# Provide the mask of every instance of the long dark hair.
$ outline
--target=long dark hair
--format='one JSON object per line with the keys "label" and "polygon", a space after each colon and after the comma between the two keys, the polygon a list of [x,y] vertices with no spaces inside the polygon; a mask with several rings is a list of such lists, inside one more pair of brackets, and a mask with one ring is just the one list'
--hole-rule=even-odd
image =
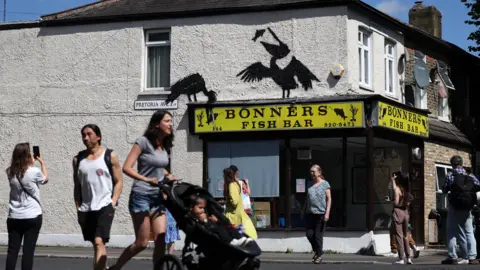
{"label": "long dark hair", "polygon": [[6,171],[9,181],[15,177],[20,181],[23,177],[30,164],[31,160],[30,143],[18,143],[15,147],[13,152],[10,166],[9,166]]}
{"label": "long dark hair", "polygon": [[229,184],[231,183],[235,183],[240,186],[236,180],[235,177],[235,172],[230,168],[226,168],[223,170],[224,180],[224,198],[227,199],[229,195]]}
{"label": "long dark hair", "polygon": [[100,128],[95,124],[88,124],[81,128],[81,134],[83,137],[83,133],[86,128],[88,128],[92,129],[96,136],[100,137],[99,141],[99,145],[101,145],[102,136]]}
{"label": "long dark hair", "polygon": [[157,126],[158,124],[167,114],[173,118],[172,114],[165,110],[157,110],[152,116],[149,123],[147,128],[144,133],[144,135],[156,149],[159,146],[157,140],[158,138],[162,137],[162,146],[169,154],[173,146],[174,137],[173,133],[165,137],[162,132]]}

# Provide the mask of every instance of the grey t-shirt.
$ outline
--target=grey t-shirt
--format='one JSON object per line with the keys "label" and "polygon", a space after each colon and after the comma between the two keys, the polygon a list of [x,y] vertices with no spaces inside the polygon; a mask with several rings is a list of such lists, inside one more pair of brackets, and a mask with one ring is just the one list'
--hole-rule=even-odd
{"label": "grey t-shirt", "polygon": [[[164,180],[164,170],[168,165],[168,155],[166,151],[156,151],[152,144],[148,140],[145,136],[142,136],[137,139],[135,143],[139,145],[142,151],[142,152],[137,161],[137,171],[143,176],[150,178],[157,178],[160,183]],[[159,187],[155,186],[143,181],[134,180],[132,187],[132,192],[135,192],[143,194],[152,194],[159,193]]]}

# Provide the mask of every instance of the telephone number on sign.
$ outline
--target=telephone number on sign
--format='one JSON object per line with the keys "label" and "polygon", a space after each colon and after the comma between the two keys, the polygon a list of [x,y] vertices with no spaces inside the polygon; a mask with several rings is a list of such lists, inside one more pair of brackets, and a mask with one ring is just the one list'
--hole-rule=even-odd
{"label": "telephone number on sign", "polygon": [[350,121],[348,122],[344,122],[334,123],[336,122],[330,123],[325,123],[324,127],[328,128],[343,127],[352,127],[354,126],[354,122]]}

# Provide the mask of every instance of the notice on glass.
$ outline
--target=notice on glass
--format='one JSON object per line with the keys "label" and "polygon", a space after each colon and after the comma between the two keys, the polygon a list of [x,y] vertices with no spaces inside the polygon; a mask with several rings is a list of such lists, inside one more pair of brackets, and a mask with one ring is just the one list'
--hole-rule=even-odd
{"label": "notice on glass", "polygon": [[296,193],[304,193],[305,191],[305,179],[296,179]]}
{"label": "notice on glass", "polygon": [[224,189],[224,181],[222,180],[220,181],[218,181],[217,184],[217,190],[219,191],[223,191]]}

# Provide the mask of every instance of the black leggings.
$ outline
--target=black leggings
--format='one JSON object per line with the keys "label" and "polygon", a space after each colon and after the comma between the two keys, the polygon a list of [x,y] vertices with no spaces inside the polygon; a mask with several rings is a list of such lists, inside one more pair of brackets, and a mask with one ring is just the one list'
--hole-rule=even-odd
{"label": "black leggings", "polygon": [[9,218],[7,219],[8,241],[8,249],[6,263],[6,270],[15,270],[18,254],[23,240],[22,270],[32,270],[33,267],[34,253],[38,237],[42,223],[42,215],[40,215],[35,218],[29,219],[15,219]]}
{"label": "black leggings", "polygon": [[319,257],[323,255],[323,238],[326,225],[323,214],[308,214],[306,217],[306,236],[309,241],[316,256]]}

